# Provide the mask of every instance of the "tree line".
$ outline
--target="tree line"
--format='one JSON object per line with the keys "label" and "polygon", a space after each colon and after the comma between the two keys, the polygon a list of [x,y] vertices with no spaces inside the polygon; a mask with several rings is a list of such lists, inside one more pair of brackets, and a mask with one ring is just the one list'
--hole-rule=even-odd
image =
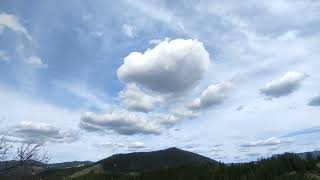
{"label": "tree line", "polygon": [[218,163],[214,164],[206,164],[196,165],[192,164],[176,167],[166,168],[155,170],[120,174],[122,173],[112,174],[106,169],[104,173],[97,173],[91,172],[82,176],[74,178],[71,178],[71,175],[87,167],[80,167],[61,169],[48,169],[36,174],[25,174],[24,172],[26,167],[42,165],[47,163],[49,159],[48,154],[44,151],[42,151],[43,146],[41,144],[23,143],[13,151],[12,146],[9,142],[6,136],[0,136],[0,160],[5,160],[10,152],[14,151],[15,163],[6,167],[2,166],[0,170],[0,180],[4,179],[8,180],[7,177],[1,179],[1,172],[10,170],[10,168],[20,168],[23,170],[23,174],[9,179],[40,180],[56,180],[63,179],[67,180],[71,179],[75,180],[315,180],[320,179],[320,172],[319,168],[320,158],[316,157],[309,153],[303,158],[293,153],[287,153],[259,160],[254,162],[231,164]]}

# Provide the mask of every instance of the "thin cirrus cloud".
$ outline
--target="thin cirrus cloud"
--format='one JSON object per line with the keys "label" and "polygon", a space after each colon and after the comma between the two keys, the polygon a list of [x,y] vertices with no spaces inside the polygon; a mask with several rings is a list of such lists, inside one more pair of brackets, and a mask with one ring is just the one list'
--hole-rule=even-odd
{"label": "thin cirrus cloud", "polygon": [[41,58],[37,56],[32,56],[28,57],[25,61],[26,63],[34,67],[39,68],[47,68],[48,66],[49,65],[45,64]]}
{"label": "thin cirrus cloud", "polygon": [[143,142],[137,141],[133,141],[135,142],[106,142],[102,144],[98,144],[97,147],[100,148],[106,149],[104,148],[110,149],[110,148],[115,150],[116,149],[123,148],[127,148],[129,150],[142,149],[146,148],[145,144]]}
{"label": "thin cirrus cloud", "polygon": [[291,139],[281,139],[274,137],[272,137],[265,140],[262,140],[254,141],[242,144],[241,147],[256,147],[267,146],[271,146],[283,144],[289,144],[293,142],[293,140]]}
{"label": "thin cirrus cloud", "polygon": [[127,36],[131,38],[135,38],[137,36],[136,29],[133,25],[125,24],[123,24],[122,27],[122,32]]}
{"label": "thin cirrus cloud", "polygon": [[0,50],[0,63],[1,61],[6,62],[10,62],[10,59],[8,55],[5,51]]}
{"label": "thin cirrus cloud", "polygon": [[301,136],[311,134],[316,134],[320,133],[320,125],[319,127],[315,127],[302,129],[291,132],[283,136],[284,137],[290,137]]}
{"label": "thin cirrus cloud", "polygon": [[149,49],[143,53],[137,52],[132,52],[126,57],[125,57],[123,65],[117,71],[118,78],[123,82],[128,83],[135,83],[153,91],[161,93],[179,93],[184,92],[194,87],[201,79],[204,73],[208,68],[210,64],[209,54],[206,50],[201,42],[197,40],[187,39],[177,39],[169,41],[167,39],[156,45],[153,49]]}
{"label": "thin cirrus cloud", "polygon": [[19,124],[13,128],[14,132],[10,134],[10,139],[13,141],[18,141],[30,143],[44,143],[48,142],[59,143],[71,143],[77,140],[78,138],[78,133],[74,131],[68,130],[63,130],[61,129],[46,123],[36,123],[28,121],[24,121]]}
{"label": "thin cirrus cloud", "polygon": [[68,92],[77,97],[83,100],[85,107],[90,108],[94,108],[102,110],[109,108],[111,106],[107,102],[108,97],[107,97],[101,92],[97,90],[87,86],[86,84],[70,81],[59,81],[57,80],[53,82],[54,85],[63,90]]}
{"label": "thin cirrus cloud", "polygon": [[303,80],[307,77],[305,74],[296,72],[287,72],[282,78],[275,80],[272,81],[266,84],[265,87],[261,89],[261,93],[268,97],[273,98],[277,98],[290,95],[292,93],[297,90],[300,86]]}
{"label": "thin cirrus cloud", "polygon": [[31,36],[29,34],[27,30],[21,23],[17,17],[11,14],[4,13],[0,13],[0,29],[3,29],[5,27],[9,29],[18,33],[21,33],[30,40],[31,40]]}

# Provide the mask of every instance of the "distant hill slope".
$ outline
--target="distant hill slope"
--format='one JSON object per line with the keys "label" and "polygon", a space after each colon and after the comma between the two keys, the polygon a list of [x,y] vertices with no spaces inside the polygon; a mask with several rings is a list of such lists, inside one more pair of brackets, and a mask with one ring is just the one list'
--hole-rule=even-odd
{"label": "distant hill slope", "polygon": [[[93,163],[89,161],[78,161],[68,162],[49,164],[44,164],[39,162],[33,161],[32,160],[29,164],[24,167],[19,166],[19,162],[17,161],[12,160],[10,161],[0,161],[0,180],[1,180],[1,177],[5,177],[6,180],[13,179],[23,175],[28,176],[34,174],[38,174],[43,173],[48,174],[52,174],[52,172],[57,172],[69,169],[77,169],[77,167],[84,167],[89,165]],[[72,172],[74,171],[69,171]]]}
{"label": "distant hill slope", "polygon": [[297,153],[298,156],[303,159],[306,159],[309,154],[312,158],[320,158],[320,151],[311,151],[313,152],[309,152]]}
{"label": "distant hill slope", "polygon": [[[33,164],[31,165],[44,168],[61,169],[76,167],[83,166],[92,164],[94,162],[88,161],[80,161],[64,162],[60,163],[44,164],[39,162],[33,161],[30,163],[27,164]],[[11,161],[0,161],[0,170],[3,169],[14,166],[16,166],[20,163],[19,162],[14,160],[9,160]]]}
{"label": "distant hill slope", "polygon": [[[308,155],[288,153],[278,155],[252,162],[233,164],[229,164],[219,163],[206,157],[190,152],[174,148],[170,148],[164,150],[148,152],[140,152],[125,154],[118,154],[89,165],[80,166],[78,162],[71,162],[72,165],[78,164],[76,167],[68,167],[68,163],[64,163],[65,168],[52,168],[34,169],[34,166],[24,170],[20,168],[10,170],[7,175],[0,175],[0,180],[63,180],[114,180],[116,179],[127,180],[216,180],[228,179],[229,180],[312,180],[320,180],[320,158],[313,159],[313,157],[318,157],[316,152],[306,153]],[[308,158],[301,158],[302,155]]]}
{"label": "distant hill slope", "polygon": [[56,163],[48,164],[47,166],[50,168],[58,169],[62,169],[76,167],[84,166],[89,165],[94,163],[90,161],[71,161],[73,162],[68,162]]}
{"label": "distant hill slope", "polygon": [[182,150],[177,148],[171,148],[163,150],[148,152],[140,152],[125,154],[117,154],[110,157],[102,160],[97,163],[102,165],[103,169],[108,172],[116,173],[137,172],[159,169],[176,167],[186,165],[217,164],[217,162],[209,158],[187,151]]}

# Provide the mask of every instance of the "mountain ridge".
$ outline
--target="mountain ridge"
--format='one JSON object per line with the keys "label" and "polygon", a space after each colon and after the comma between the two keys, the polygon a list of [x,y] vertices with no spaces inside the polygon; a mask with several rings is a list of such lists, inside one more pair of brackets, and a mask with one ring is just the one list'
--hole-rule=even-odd
{"label": "mountain ridge", "polygon": [[81,166],[69,167],[68,163],[62,163],[65,167],[57,168],[48,167],[45,169],[37,169],[37,167],[28,167],[26,170],[19,166],[15,171],[14,169],[7,175],[0,174],[0,180],[13,180],[20,179],[23,174],[24,180],[50,180],[54,179],[79,180],[112,180],[116,179],[131,180],[179,180],[183,179],[194,180],[219,180],[226,178],[232,180],[242,179],[244,176],[246,180],[320,180],[320,156],[316,156],[319,152],[291,153],[286,153],[259,160],[244,163],[230,164],[221,163],[204,156],[198,154],[173,147],[166,149],[156,151],[142,152],[137,152],[116,154],[102,160],[82,166],[81,162],[68,162],[72,164],[80,164]]}
{"label": "mountain ridge", "polygon": [[96,162],[102,164],[103,168],[109,171],[118,173],[129,172],[144,171],[165,168],[191,164],[195,165],[198,164],[217,164],[218,162],[207,157],[191,152],[179,149],[179,148],[174,147],[156,151],[144,152],[137,152],[122,154],[116,154],[109,157]]}

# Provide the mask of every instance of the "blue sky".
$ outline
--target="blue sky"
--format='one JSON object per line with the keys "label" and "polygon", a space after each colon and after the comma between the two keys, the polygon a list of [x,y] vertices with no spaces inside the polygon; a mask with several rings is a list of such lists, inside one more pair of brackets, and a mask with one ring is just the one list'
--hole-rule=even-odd
{"label": "blue sky", "polygon": [[51,153],[55,162],[74,160],[97,160],[119,152],[150,151],[174,146],[199,153],[218,160],[229,162],[247,161],[288,151],[298,152],[320,150],[319,140],[320,86],[319,81],[320,53],[318,49],[320,42],[320,2],[311,0],[298,1],[294,0],[242,1],[229,0],[225,1],[198,1],[194,0],[164,1],[125,0],[117,2],[111,1],[64,1],[59,3],[52,1],[31,1],[25,2],[10,0],[0,2],[0,130],[7,133],[13,143],[30,142],[43,143]]}

